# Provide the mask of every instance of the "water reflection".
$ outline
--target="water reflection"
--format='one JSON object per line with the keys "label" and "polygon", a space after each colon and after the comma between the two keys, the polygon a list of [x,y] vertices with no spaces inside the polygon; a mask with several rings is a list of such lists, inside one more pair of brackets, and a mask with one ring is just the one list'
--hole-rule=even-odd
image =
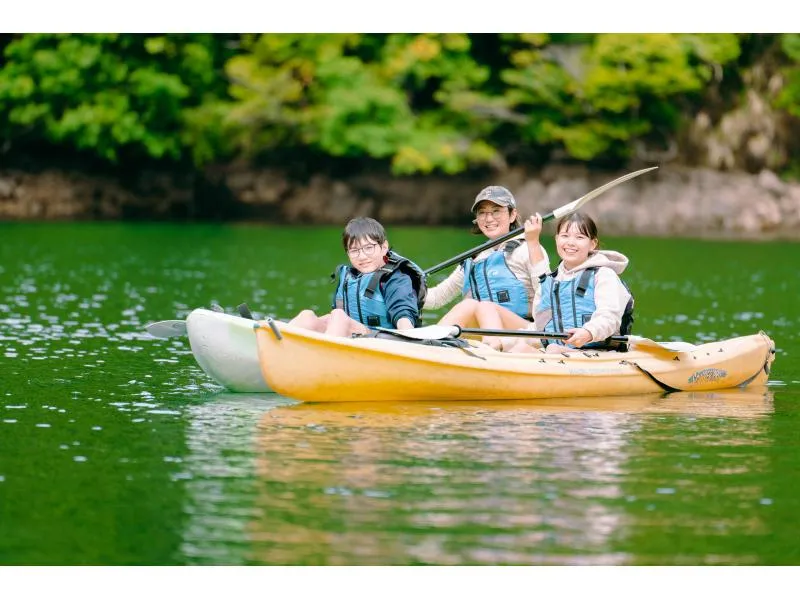
{"label": "water reflection", "polygon": [[272,394],[227,394],[221,393],[189,407],[186,412],[189,423],[186,438],[188,455],[184,460],[184,467],[191,473],[185,483],[187,498],[184,508],[187,521],[182,534],[181,560],[193,564],[244,564],[248,562],[248,522],[258,517],[258,512],[253,505],[256,488],[254,477],[253,424],[268,410],[295,402]]}
{"label": "water reflection", "polygon": [[[677,482],[665,479],[657,467],[641,471],[641,432],[647,428],[646,437],[670,436],[676,429],[722,418],[737,422],[753,439],[763,438],[763,421],[772,411],[772,395],[765,389],[716,393],[677,393],[667,396],[648,395],[599,399],[450,403],[409,402],[405,403],[299,404],[268,411],[259,422],[257,437],[257,516],[250,526],[253,562],[319,564],[617,564],[635,561],[625,542],[617,544],[637,522],[637,501],[669,501]],[[734,476],[747,472],[727,471]]]}

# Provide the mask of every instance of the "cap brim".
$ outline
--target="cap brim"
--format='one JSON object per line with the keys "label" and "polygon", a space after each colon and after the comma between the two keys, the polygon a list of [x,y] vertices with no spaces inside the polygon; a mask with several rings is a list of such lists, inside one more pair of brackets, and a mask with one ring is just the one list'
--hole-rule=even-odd
{"label": "cap brim", "polygon": [[501,207],[506,207],[516,209],[516,205],[512,205],[489,198],[479,198],[481,199],[476,199],[472,205],[471,209],[474,213],[476,207],[483,201],[487,201]]}

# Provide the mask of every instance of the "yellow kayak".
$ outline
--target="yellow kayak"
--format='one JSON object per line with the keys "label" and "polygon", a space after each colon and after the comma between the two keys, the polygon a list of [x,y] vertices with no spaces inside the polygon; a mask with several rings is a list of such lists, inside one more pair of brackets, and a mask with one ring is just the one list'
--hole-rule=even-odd
{"label": "yellow kayak", "polygon": [[540,353],[501,353],[477,342],[466,348],[430,345],[382,338],[350,338],[332,337],[272,320],[255,324],[259,358],[263,376],[271,388],[284,396],[308,402],[427,400],[496,400],[610,396],[673,391],[706,391],[766,384],[774,354],[774,342],[763,333],[703,344],[682,351],[663,348],[653,341],[624,353],[595,351],[575,352],[567,355]]}

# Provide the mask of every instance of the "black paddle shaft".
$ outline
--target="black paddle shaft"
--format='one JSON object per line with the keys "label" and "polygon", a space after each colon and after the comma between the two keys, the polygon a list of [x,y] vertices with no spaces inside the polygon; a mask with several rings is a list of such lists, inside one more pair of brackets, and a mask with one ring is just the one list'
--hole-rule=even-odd
{"label": "black paddle shaft", "polygon": [[[468,334],[488,336],[522,337],[537,338],[567,339],[570,335],[566,333],[552,332],[543,332],[523,330],[481,329],[483,328],[464,328],[457,326],[461,332],[457,336],[464,334]],[[629,336],[615,335],[605,340],[616,343],[629,343]]]}
{"label": "black paddle shaft", "polygon": [[[588,201],[621,183],[658,168],[656,165],[627,174],[591,191],[582,197],[543,216],[542,223],[546,222],[555,218],[555,211],[564,216],[573,213]],[[481,252],[522,234],[523,230],[517,228],[495,239],[490,240],[479,246],[464,252],[424,271],[426,277],[443,269],[460,262]]]}
{"label": "black paddle shaft", "polygon": [[[524,234],[523,228],[516,228],[497,238],[488,241],[474,248],[461,253],[451,258],[424,271],[425,276],[428,276],[452,265],[459,263],[467,258],[472,257],[484,251],[520,235]],[[555,219],[554,212],[550,212],[542,217],[542,223]]]}

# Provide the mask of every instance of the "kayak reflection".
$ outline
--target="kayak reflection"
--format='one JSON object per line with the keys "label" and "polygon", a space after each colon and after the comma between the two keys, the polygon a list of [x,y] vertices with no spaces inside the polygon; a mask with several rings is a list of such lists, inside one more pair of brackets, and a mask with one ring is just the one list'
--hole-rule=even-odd
{"label": "kayak reflection", "polygon": [[494,412],[505,414],[511,413],[524,414],[590,411],[597,412],[678,414],[717,417],[761,417],[773,412],[773,395],[765,386],[742,389],[728,389],[710,392],[651,393],[621,396],[477,401],[424,401],[320,403],[299,403],[268,412],[261,421],[262,426],[278,423],[285,425],[320,424],[365,427],[406,426],[422,419],[491,418]]}
{"label": "kayak reflection", "polygon": [[[355,564],[625,564],[637,561],[621,543],[651,510],[668,501],[676,520],[690,521],[698,500],[719,495],[706,509],[763,492],[753,473],[764,468],[763,460],[748,453],[765,445],[773,406],[773,394],[763,387],[737,390],[547,400],[338,403],[283,405],[262,414],[256,434],[259,515],[251,523],[252,561],[262,563],[350,565]],[[716,476],[708,476],[709,467],[730,459],[730,446],[737,445],[737,468],[720,467]],[[716,525],[716,511],[697,524]],[[728,533],[750,532],[728,522]],[[681,438],[681,453],[675,457],[674,438]],[[754,525],[752,517],[740,525]]]}

